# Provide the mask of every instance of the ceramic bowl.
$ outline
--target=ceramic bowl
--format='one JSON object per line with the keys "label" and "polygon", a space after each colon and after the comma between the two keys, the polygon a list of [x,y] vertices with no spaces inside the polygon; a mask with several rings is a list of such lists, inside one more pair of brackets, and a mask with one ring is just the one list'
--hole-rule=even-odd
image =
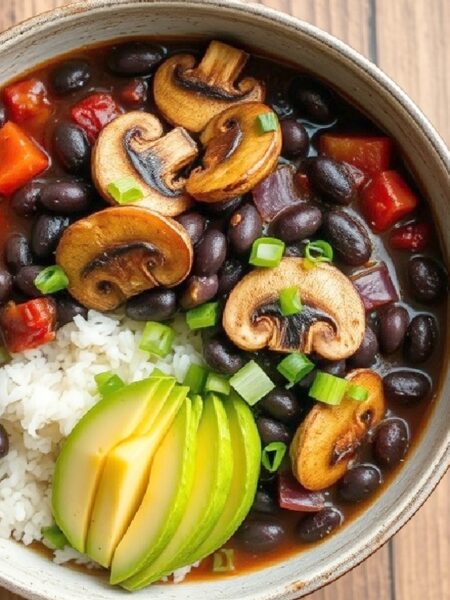
{"label": "ceramic bowl", "polygon": [[[92,0],[50,12],[15,27],[0,36],[0,84],[46,60],[84,45],[132,35],[180,35],[214,37],[249,45],[281,58],[286,58],[327,80],[340,89],[395,138],[431,205],[437,224],[447,265],[450,257],[450,212],[447,207],[450,182],[450,155],[438,134],[410,99],[384,74],[355,51],[336,39],[308,24],[258,5],[242,4],[233,0],[186,0],[174,1],[152,0]],[[175,586],[156,586],[136,594],[136,598],[148,597],[154,600],[224,600],[287,600],[302,597],[339,577],[373,553],[406,523],[430,494],[443,475],[450,461],[450,401],[450,381],[447,355],[433,411],[426,430],[395,481],[362,515],[324,543],[314,546],[310,550],[263,570],[236,577]],[[110,600],[124,596],[124,591],[107,587],[99,578],[87,576],[71,569],[58,567],[39,554],[13,542],[2,540],[0,544],[0,584],[27,598],[51,600]]]}

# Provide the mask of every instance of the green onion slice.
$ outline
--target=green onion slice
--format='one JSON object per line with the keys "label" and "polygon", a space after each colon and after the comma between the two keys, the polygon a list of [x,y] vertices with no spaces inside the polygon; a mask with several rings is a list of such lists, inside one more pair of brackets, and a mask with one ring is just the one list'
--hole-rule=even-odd
{"label": "green onion slice", "polygon": [[329,405],[339,405],[341,402],[348,388],[348,380],[323,372],[318,371],[309,392],[310,397],[314,398],[314,399]]}
{"label": "green onion slice", "polygon": [[275,473],[279,469],[281,465],[287,450],[287,445],[282,442],[273,442],[265,446],[262,453],[262,464],[265,469],[271,473]]}
{"label": "green onion slice", "polygon": [[142,350],[163,358],[170,352],[176,335],[174,330],[170,326],[154,321],[148,321],[145,325],[139,347]]}
{"label": "green onion slice", "polygon": [[208,373],[207,369],[197,364],[193,363],[189,366],[186,374],[184,379],[183,384],[189,387],[192,393],[197,394],[201,393],[203,391]]}
{"label": "green onion slice", "polygon": [[41,533],[43,538],[52,548],[60,550],[64,548],[68,543],[67,539],[63,533],[56,524],[50,526],[41,528]]}
{"label": "green onion slice", "polygon": [[279,126],[279,122],[276,113],[272,112],[267,112],[257,116],[257,122],[259,129],[260,133],[265,133],[277,130]]}
{"label": "green onion slice", "polygon": [[251,406],[255,404],[275,387],[275,385],[259,365],[253,360],[251,360],[232,376],[229,382],[232,388]]}
{"label": "green onion slice", "polygon": [[126,176],[108,184],[107,189],[108,192],[117,203],[124,204],[141,200],[144,196],[143,191],[138,182],[132,176]]}
{"label": "green onion slice", "polygon": [[231,388],[229,380],[224,376],[214,372],[210,372],[207,376],[205,386],[204,385],[205,392],[213,392],[224,395],[228,396],[230,392]]}
{"label": "green onion slice", "polygon": [[271,268],[278,266],[283,256],[285,248],[284,242],[280,239],[268,237],[262,237],[255,240],[253,243],[249,260],[249,263],[255,266]]}
{"label": "green onion slice", "polygon": [[122,388],[125,384],[121,378],[116,374],[111,371],[106,371],[98,374],[94,376],[95,381],[97,385],[98,392],[103,396]]}
{"label": "green onion slice", "polygon": [[43,269],[36,277],[34,280],[35,287],[43,294],[51,294],[64,289],[68,287],[69,283],[69,279],[63,269],[57,265],[53,265]]}
{"label": "green onion slice", "polygon": [[299,289],[296,287],[289,287],[281,290],[279,294],[279,301],[281,313],[284,316],[289,316],[294,315],[299,313],[303,308],[299,293]]}
{"label": "green onion slice", "polygon": [[210,302],[201,305],[186,312],[186,321],[189,328],[193,330],[211,327],[217,324],[219,317],[219,302]]}
{"label": "green onion slice", "polygon": [[369,395],[368,389],[363,386],[351,384],[348,387],[348,388],[346,393],[348,397],[355,401],[362,402],[366,401]]}
{"label": "green onion slice", "polygon": [[277,369],[287,380],[291,386],[294,385],[300,381],[316,367],[313,362],[308,359],[304,353],[295,352],[288,355],[277,365]]}
{"label": "green onion slice", "polygon": [[323,240],[316,240],[307,244],[305,248],[305,256],[307,260],[311,263],[326,262],[332,262],[334,254],[332,246],[327,242]]}
{"label": "green onion slice", "polygon": [[213,564],[212,571],[216,573],[223,572],[230,572],[235,570],[234,559],[234,550],[223,548],[213,554]]}

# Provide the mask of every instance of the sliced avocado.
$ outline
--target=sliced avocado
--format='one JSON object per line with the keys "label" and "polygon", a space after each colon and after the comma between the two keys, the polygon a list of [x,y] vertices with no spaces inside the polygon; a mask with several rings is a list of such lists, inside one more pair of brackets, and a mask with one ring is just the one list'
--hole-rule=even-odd
{"label": "sliced avocado", "polygon": [[233,467],[233,457],[227,415],[219,397],[211,395],[205,400],[204,408],[197,435],[197,450],[193,488],[182,519],[175,533],[161,553],[151,562],[134,576],[126,580],[122,585],[129,590],[136,590],[160,579],[163,575],[171,572],[178,567],[192,562],[190,558],[198,545],[208,538],[222,512],[229,493]]}
{"label": "sliced avocado", "polygon": [[80,552],[84,552],[86,536],[95,493],[106,456],[110,450],[133,433],[148,410],[149,401],[160,379],[148,379],[130,384],[110,394],[95,405],[82,417],[64,443],[56,462],[52,490],[52,510],[56,522],[74,548]]}
{"label": "sliced avocado", "polygon": [[132,576],[159,555],[176,530],[183,515],[192,489],[195,461],[199,409],[193,408],[191,400],[187,397],[155,455],[150,473],[149,483],[142,501],[127,531],[115,550],[111,566],[111,575],[110,580],[112,584],[119,583]]}
{"label": "sliced avocado", "polygon": [[86,554],[104,567],[109,566],[115,549],[125,532],[138,508],[146,489],[152,460],[157,449],[186,397],[187,388],[173,387],[173,380],[161,379],[150,400],[147,412],[131,438],[127,439],[111,450],[106,459],[95,497],[86,543]]}

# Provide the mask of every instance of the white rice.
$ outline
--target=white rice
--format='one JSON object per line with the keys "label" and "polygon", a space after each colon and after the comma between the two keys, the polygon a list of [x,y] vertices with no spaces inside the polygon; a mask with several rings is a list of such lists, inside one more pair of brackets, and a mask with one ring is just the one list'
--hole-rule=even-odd
{"label": "white rice", "polygon": [[[188,331],[183,319],[176,319],[173,325],[177,335],[171,354],[162,359],[149,358],[149,354],[138,349],[143,325],[119,315],[104,315],[90,310],[87,320],[80,316],[57,332],[56,341],[37,349],[15,354],[11,362],[0,369],[0,420],[9,434],[10,450],[7,456],[0,460],[0,538],[13,538],[27,545],[42,539],[41,528],[52,523],[50,504],[51,482],[55,460],[61,440],[66,437],[84,413],[98,400],[94,378],[96,374],[108,370],[114,371],[127,383],[147,377],[156,367],[174,376],[181,382],[191,362],[202,363],[199,335]],[[81,563],[90,562],[71,548],[55,551],[55,562],[61,563],[71,560]],[[191,568],[187,567],[174,574],[175,582],[181,581]]]}

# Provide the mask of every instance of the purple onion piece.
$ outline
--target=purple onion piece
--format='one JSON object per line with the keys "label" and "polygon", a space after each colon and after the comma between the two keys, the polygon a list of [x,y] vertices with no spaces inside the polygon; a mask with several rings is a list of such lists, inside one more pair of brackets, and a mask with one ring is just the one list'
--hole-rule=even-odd
{"label": "purple onion piece", "polygon": [[294,169],[287,165],[283,165],[256,186],[252,191],[254,203],[264,221],[269,222],[273,220],[279,212],[294,204],[304,201],[294,182]]}
{"label": "purple onion piece", "polygon": [[376,267],[352,277],[352,282],[362,298],[366,311],[370,311],[383,305],[395,302],[400,298],[390,276],[388,269],[385,263],[381,263]]}
{"label": "purple onion piece", "polygon": [[278,498],[280,507],[288,510],[300,512],[317,512],[323,509],[325,505],[325,498],[321,492],[315,492],[305,489],[294,477],[290,472],[280,472],[278,479]]}

